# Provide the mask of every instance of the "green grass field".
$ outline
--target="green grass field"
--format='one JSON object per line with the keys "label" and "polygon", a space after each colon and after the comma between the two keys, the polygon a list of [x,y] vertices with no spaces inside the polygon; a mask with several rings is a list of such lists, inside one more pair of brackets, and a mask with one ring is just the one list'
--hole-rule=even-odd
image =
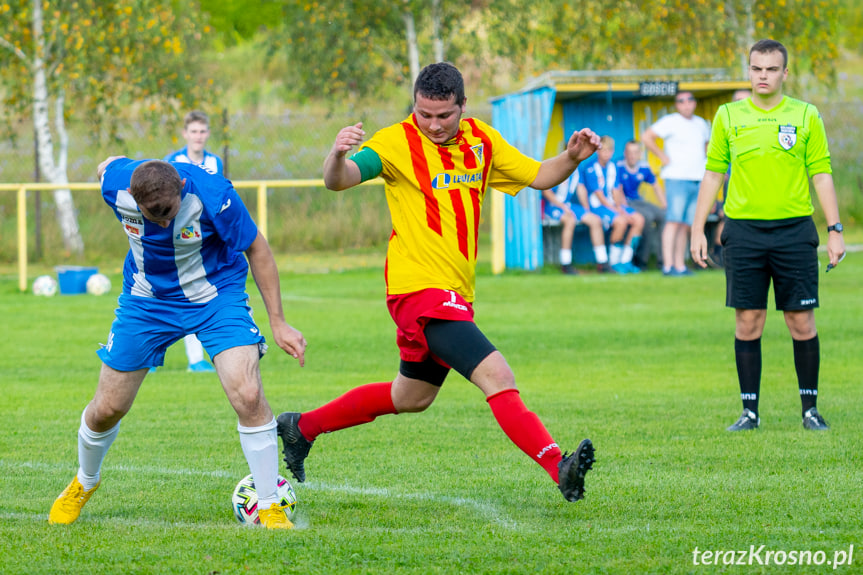
{"label": "green grass field", "polygon": [[[540,416],[562,448],[572,450],[584,436],[595,441],[598,461],[587,481],[587,499],[567,504],[544,472],[505,438],[476,388],[452,373],[434,406],[422,414],[383,417],[371,424],[320,437],[307,461],[308,482],[298,485],[297,529],[281,533],[240,526],[228,506],[233,485],[248,472],[238,441],[235,416],[213,374],[186,374],[182,345],[170,349],[165,367],[147,378],[103,466],[103,485],[71,527],[47,525],[49,505],[76,472],[76,434],[81,412],[94,391],[99,365],[94,350],[106,337],[118,291],[119,276],[111,296],[58,296],[49,300],[17,293],[14,275],[0,275],[0,308],[6,324],[0,357],[2,384],[0,440],[0,573],[302,573],[829,573],[839,552],[855,551],[836,572],[861,573],[863,546],[861,344],[863,340],[863,265],[853,253],[839,268],[821,276],[822,307],[817,313],[822,343],[821,410],[833,428],[822,434],[802,429],[790,339],[780,313],[771,310],[763,341],[762,428],[736,436],[723,431],[740,413],[733,353],[733,311],[724,308],[724,274],[707,271],[690,278],[665,278],[656,272],[624,277],[513,273],[492,277],[484,263],[478,281],[477,321],[513,366],[525,403]],[[311,409],[358,384],[392,379],[398,364],[393,327],[384,305],[381,261],[367,253],[281,262],[287,319],[309,340],[305,369],[274,348],[261,363],[266,390],[274,411]],[[694,566],[693,550],[746,551],[761,546],[775,553],[807,552],[823,565]],[[251,290],[261,323],[265,318],[258,294]]]}

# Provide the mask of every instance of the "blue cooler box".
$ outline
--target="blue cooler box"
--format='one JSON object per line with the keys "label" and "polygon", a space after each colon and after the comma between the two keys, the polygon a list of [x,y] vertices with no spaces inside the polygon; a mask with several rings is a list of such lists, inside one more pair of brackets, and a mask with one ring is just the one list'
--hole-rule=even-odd
{"label": "blue cooler box", "polygon": [[54,269],[57,271],[60,293],[64,295],[73,295],[86,293],[86,283],[90,276],[98,273],[98,268],[94,267],[70,266],[59,266]]}

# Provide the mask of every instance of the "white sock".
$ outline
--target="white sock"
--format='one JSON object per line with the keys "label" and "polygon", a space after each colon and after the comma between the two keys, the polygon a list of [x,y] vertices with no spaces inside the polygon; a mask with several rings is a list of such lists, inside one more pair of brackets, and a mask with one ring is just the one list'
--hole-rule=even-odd
{"label": "white sock", "polygon": [[202,345],[194,333],[184,336],[184,340],[189,366],[200,362],[204,360],[204,350]]}
{"label": "white sock", "polygon": [[612,244],[610,252],[610,262],[612,266],[620,263],[622,255],[623,249],[622,244],[616,243]]}
{"label": "white sock", "polygon": [[562,266],[571,265],[572,261],[572,249],[560,249],[560,262]]}
{"label": "white sock", "polygon": [[81,419],[81,423],[78,433],[78,447],[79,469],[77,473],[77,478],[85,490],[91,489],[99,483],[101,466],[105,456],[119,431],[119,422],[110,430],[103,432],[94,432],[86,425],[84,415],[86,408]]}
{"label": "white sock", "polygon": [[605,244],[600,246],[595,246],[593,247],[595,258],[598,264],[603,264],[608,262],[608,254]]}
{"label": "white sock", "polygon": [[267,509],[274,503],[278,501],[277,488],[278,466],[277,424],[274,417],[271,422],[259,427],[245,427],[238,424],[238,429],[240,436],[240,442],[252,475],[258,497],[258,507]]}
{"label": "white sock", "polygon": [[634,251],[631,245],[626,245],[623,249],[621,260],[622,263],[630,263],[632,260],[634,255]]}

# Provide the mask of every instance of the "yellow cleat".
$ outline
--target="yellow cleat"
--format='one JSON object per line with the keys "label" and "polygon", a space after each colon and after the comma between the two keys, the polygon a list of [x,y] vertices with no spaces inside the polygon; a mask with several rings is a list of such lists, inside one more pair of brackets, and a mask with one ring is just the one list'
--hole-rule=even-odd
{"label": "yellow cleat", "polygon": [[55,501],[50,511],[48,520],[50,524],[71,524],[78,518],[83,507],[98,488],[101,482],[86,492],[76,476]]}
{"label": "yellow cleat", "polygon": [[259,522],[268,529],[291,529],[295,526],[288,518],[285,509],[288,506],[283,506],[276,503],[272,503],[269,509],[258,509]]}

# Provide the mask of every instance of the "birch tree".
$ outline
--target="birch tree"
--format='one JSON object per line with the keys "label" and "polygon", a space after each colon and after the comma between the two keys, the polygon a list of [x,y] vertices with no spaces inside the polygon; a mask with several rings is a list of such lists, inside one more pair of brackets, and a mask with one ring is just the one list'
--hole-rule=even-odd
{"label": "birch tree", "polygon": [[[199,95],[212,94],[212,90],[195,89],[203,82],[195,70],[194,49],[206,31],[206,26],[194,22],[180,10],[181,4],[168,0],[0,0],[0,81],[4,90],[4,118],[8,127],[16,117],[30,116],[33,122],[39,169],[49,183],[68,184],[67,168],[71,144],[66,122],[77,115],[95,129],[114,133],[121,110],[135,103],[143,114],[157,115],[172,107],[185,107],[195,104]],[[71,193],[62,189],[54,192],[56,213],[68,254],[81,254],[84,249]]]}

